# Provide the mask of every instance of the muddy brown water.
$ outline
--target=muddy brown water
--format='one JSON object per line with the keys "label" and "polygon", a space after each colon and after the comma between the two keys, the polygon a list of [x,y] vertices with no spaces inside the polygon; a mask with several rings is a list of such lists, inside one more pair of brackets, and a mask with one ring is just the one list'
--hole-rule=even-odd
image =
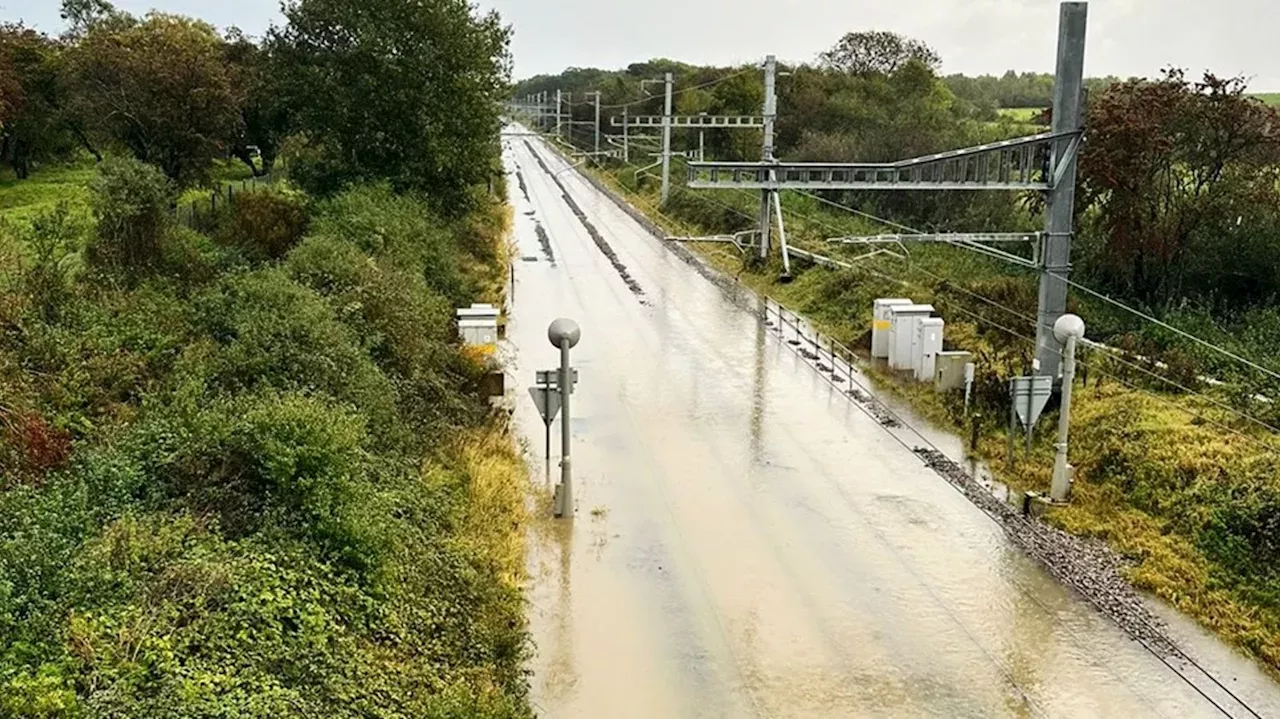
{"label": "muddy brown water", "polygon": [[[543,425],[525,391],[536,370],[554,368],[559,358],[546,339],[546,326],[559,315],[577,319],[584,334],[572,356],[581,374],[572,421],[576,511],[572,521],[539,521],[530,539],[529,618],[537,650],[531,667],[534,706],[546,717],[1038,717],[1211,717],[1224,715],[1159,660],[1011,544],[1000,529],[759,323],[749,297],[728,293],[672,253],[538,141],[506,138],[506,169],[521,172],[529,197],[512,181],[517,255],[544,259],[517,263],[505,356],[519,426],[538,482],[557,472],[558,426],[553,429],[552,467],[543,465]],[[1263,716],[1280,716],[1280,689],[1255,665],[1164,606],[1155,606],[1183,647]],[[617,257],[608,258],[563,197],[562,186]],[[958,441],[926,429],[946,452],[959,451]],[[538,227],[543,227],[557,262],[545,262]],[[641,295],[620,276],[621,264]],[[534,160],[535,149],[556,180]]]}

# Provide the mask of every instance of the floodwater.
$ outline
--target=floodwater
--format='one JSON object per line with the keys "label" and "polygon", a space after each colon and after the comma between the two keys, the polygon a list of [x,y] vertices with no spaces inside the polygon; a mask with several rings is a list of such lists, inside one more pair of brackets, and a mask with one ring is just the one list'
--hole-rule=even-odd
{"label": "floodwater", "polygon": [[[582,340],[572,355],[581,377],[571,405],[576,512],[571,521],[541,521],[530,540],[529,616],[538,652],[532,664],[533,700],[546,717],[1089,717],[1208,717],[1224,715],[1156,657],[1012,546],[999,527],[847,399],[758,321],[749,298],[731,296],[667,249],[535,138],[504,137],[518,244],[511,323],[508,328],[508,382],[515,385],[516,418],[539,482],[558,471],[559,424],[553,427],[551,471],[542,463],[544,428],[525,389],[537,371],[559,364],[545,329],[556,316],[572,317],[582,326]],[[1173,614],[1168,617],[1185,648],[1262,716],[1280,716],[1280,690],[1256,666]],[[529,140],[614,253],[608,258],[525,145]]]}

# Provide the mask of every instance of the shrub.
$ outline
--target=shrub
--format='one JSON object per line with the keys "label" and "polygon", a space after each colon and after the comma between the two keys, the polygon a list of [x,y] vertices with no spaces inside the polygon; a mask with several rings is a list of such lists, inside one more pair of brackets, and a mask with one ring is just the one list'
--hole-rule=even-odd
{"label": "shrub", "polygon": [[169,281],[155,278],[140,281],[134,291],[122,292],[96,286],[82,286],[79,294],[63,308],[59,322],[52,324],[39,322],[27,323],[11,336],[12,352],[23,368],[41,379],[33,384],[39,390],[41,403],[58,419],[58,425],[78,435],[89,434],[104,424],[129,417],[142,396],[168,375],[179,352],[190,340],[190,312]]}
{"label": "shrub", "polygon": [[378,561],[367,531],[351,519],[362,491],[367,489],[364,421],[358,414],[329,400],[292,393],[269,393],[221,399],[195,407],[176,407],[159,413],[142,426],[137,435],[138,450],[147,471],[165,484],[170,495],[183,501],[195,514],[214,516],[228,536],[237,537],[260,531],[281,532],[313,539],[330,554],[351,566],[366,567]]}
{"label": "shrub", "polygon": [[151,267],[157,263],[161,254],[161,247],[169,221],[169,209],[176,198],[174,187],[161,171],[154,166],[131,159],[111,158],[100,164],[99,175],[94,184],[91,205],[97,224],[96,237],[89,247],[88,259],[102,266],[135,269]]}
{"label": "shrub", "polygon": [[357,408],[368,417],[371,430],[378,438],[389,441],[398,434],[394,388],[360,347],[354,334],[338,320],[332,308],[313,291],[293,281],[283,270],[272,268],[228,276],[195,299],[196,328],[216,343],[216,351],[209,357],[197,359],[207,366],[182,368],[188,376],[203,376],[211,392],[225,394],[272,389],[287,392],[321,392]]}
{"label": "shrub", "polygon": [[76,251],[80,245],[83,229],[75,219],[66,203],[59,203],[54,209],[35,216],[24,238],[31,254],[31,263],[24,274],[22,284],[28,298],[43,320],[50,323],[56,321],[60,310],[72,292],[70,274]]}
{"label": "shrub", "polygon": [[204,234],[181,225],[174,224],[169,227],[161,249],[160,270],[186,288],[198,287],[214,280],[222,270],[232,267],[235,259],[231,253],[219,247]]}
{"label": "shrub", "polygon": [[453,308],[444,296],[428,287],[423,277],[400,270],[391,263],[373,260],[349,245],[324,236],[309,239],[288,257],[286,268],[299,280],[327,297],[344,322],[361,337],[361,343],[382,367],[404,374],[435,359],[433,349],[452,349],[453,329]]}
{"label": "shrub", "polygon": [[55,658],[51,644],[60,640],[69,605],[92,589],[77,581],[70,570],[80,547],[108,521],[147,503],[152,485],[127,452],[115,448],[88,451],[75,458],[68,470],[54,473],[41,488],[23,486],[0,492],[0,702],[9,701],[15,696],[14,683],[57,694],[60,683],[50,662]]}
{"label": "shrub", "polygon": [[257,260],[279,259],[300,242],[306,232],[308,224],[307,208],[302,197],[298,194],[279,190],[256,190],[241,193],[237,196],[219,233],[222,243],[240,248],[250,259]]}
{"label": "shrub", "polygon": [[411,438],[420,443],[430,443],[430,438],[446,427],[472,424],[481,418],[483,405],[475,400],[481,373],[478,366],[464,359],[454,338],[452,305],[420,276],[399,270],[391,262],[372,259],[350,244],[325,236],[309,238],[289,255],[285,267],[296,279],[321,293],[371,357],[395,385],[400,417]]}
{"label": "shrub", "polygon": [[309,194],[316,197],[332,197],[358,181],[358,175],[328,148],[298,134],[286,139],[282,147],[280,158],[281,164],[286,167],[289,180]]}
{"label": "shrub", "polygon": [[[61,468],[67,463],[71,450],[71,436],[67,431],[52,426],[47,419],[38,414],[29,412],[22,413],[10,412],[0,407],[0,442],[14,450],[15,457],[8,477],[0,477],[0,491],[17,481],[41,479],[47,472]],[[4,453],[0,451],[0,469],[5,468]]]}
{"label": "shrub", "polygon": [[386,185],[365,185],[352,188],[320,205],[313,227],[313,234],[338,239],[352,244],[375,257],[385,258],[405,271],[421,275],[430,287],[458,306],[469,303],[474,291],[464,276],[459,263],[460,252],[450,227],[432,215],[425,202],[412,196],[396,195]]}

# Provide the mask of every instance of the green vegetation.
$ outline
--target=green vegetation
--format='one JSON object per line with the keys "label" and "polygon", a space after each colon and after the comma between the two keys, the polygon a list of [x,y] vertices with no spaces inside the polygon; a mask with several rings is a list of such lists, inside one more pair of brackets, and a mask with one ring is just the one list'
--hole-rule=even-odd
{"label": "green vegetation", "polygon": [[342,0],[310,0],[284,4],[287,26],[273,30],[267,44],[281,97],[299,122],[313,130],[298,153],[292,176],[313,192],[327,193],[351,180],[389,180],[397,190],[428,190],[438,212],[454,216],[473,206],[466,189],[483,183],[501,171],[497,168],[499,119],[494,107],[505,98],[509,31],[494,12],[475,18],[467,2],[406,3],[402,0],[365,0],[357,4]]}
{"label": "green vegetation", "polygon": [[[284,175],[264,137],[298,150],[343,147],[337,132],[367,137],[388,118],[371,109],[340,128],[282,108],[273,98],[244,99],[279,82],[289,63],[241,37],[221,38],[202,22],[170,15],[129,16],[98,0],[70,0],[64,7],[72,32],[56,41],[22,28],[0,27],[0,67],[22,67],[17,90],[0,81],[0,160],[9,168],[0,186],[0,716],[51,719],[90,717],[528,717],[523,595],[526,472],[500,415],[493,414],[481,390],[489,366],[459,345],[452,317],[455,305],[503,299],[509,210],[486,192],[487,175],[443,174],[403,184],[404,168],[430,166],[434,154],[474,141],[458,128],[438,127],[413,96],[383,109],[428,118],[431,141],[401,144],[397,167],[366,157],[349,164],[324,156],[334,182],[321,189]],[[488,93],[505,79],[505,34],[460,1],[388,3],[379,8],[406,23],[362,25],[350,51],[366,60],[347,77],[353,88],[385,88],[398,78],[389,56],[406,43],[470,54],[472,88],[453,88],[481,128],[497,126]],[[239,193],[191,229],[175,221],[173,203],[275,166],[277,183]],[[324,0],[299,0],[286,8],[291,23],[333,10]],[[497,161],[497,140],[468,150],[482,168]],[[126,97],[136,124],[98,116]],[[324,26],[335,33],[367,19],[338,16]],[[184,62],[159,65],[170,49]]]}
{"label": "green vegetation", "polygon": [[[1088,320],[1090,336],[1125,352],[1085,351],[1071,454],[1078,471],[1073,505],[1050,516],[1069,531],[1101,538],[1134,562],[1130,577],[1280,670],[1280,577],[1274,557],[1278,484],[1277,405],[1254,396],[1280,397],[1280,386],[1269,377],[1085,293],[1074,292],[1072,309]],[[1245,357],[1266,358],[1280,336],[1280,318],[1271,301],[1280,291],[1272,269],[1280,264],[1275,208],[1280,206],[1280,146],[1268,130],[1278,121],[1273,110],[1247,96],[1243,82],[1209,75],[1194,83],[1175,71],[1155,80],[1119,82],[1093,94],[1089,112],[1090,141],[1082,160],[1079,227],[1073,276]],[[934,304],[947,320],[947,348],[974,351],[979,369],[973,397],[981,438],[977,453],[1003,481],[1022,489],[1047,490],[1053,449],[1047,432],[1042,432],[1031,460],[1006,467],[1007,379],[1031,371],[1037,288],[1034,274],[957,248],[911,244],[908,257],[862,259],[849,271],[796,266],[794,282],[777,284],[778,260],[757,267],[728,245],[707,244],[696,249],[723,270],[813,319],[825,332],[856,349],[867,349],[873,298],[899,295]],[[780,104],[778,153],[787,159],[875,160],[919,155],[989,137],[1022,133],[1028,113],[989,123],[921,62],[908,61],[889,72],[852,73],[822,68],[793,68]],[[866,249],[827,244],[825,238],[887,231],[873,216],[938,230],[1034,230],[1040,223],[1038,198],[991,194],[826,193],[822,198],[786,191],[783,201],[792,245],[850,261]],[[668,202],[659,209],[657,180],[607,159],[592,169],[673,234],[696,236],[753,229],[759,197],[747,191],[691,191],[676,185]],[[745,115],[759,96],[732,70],[677,66],[683,87],[733,77],[680,95],[686,106]],[[872,369],[876,381],[907,399],[934,421],[967,434],[973,419],[964,415],[961,400]],[[617,92],[604,103],[625,102],[632,72],[653,73],[647,64],[603,79],[584,69],[535,82],[556,87],[585,77]],[[759,135],[717,139],[715,157],[746,160],[758,152]],[[691,139],[676,132],[677,149]],[[834,207],[854,207],[861,216]]]}
{"label": "green vegetation", "polygon": [[[453,302],[480,299],[479,288],[492,279],[462,270],[481,263],[502,274],[502,212],[451,224],[435,219],[421,200],[370,185],[315,204],[304,235],[297,196],[262,190],[242,199],[209,238],[170,224],[162,174],[121,162],[104,174],[91,198],[98,220],[87,244],[54,213],[40,214],[20,238],[34,257],[5,280],[0,349],[0,477],[0,587],[0,690],[6,715],[283,716],[523,716],[525,639],[520,596],[523,469],[507,438],[489,427],[477,387],[483,369],[461,353],[450,325]],[[65,262],[85,243],[87,266]]]}
{"label": "green vegetation", "polygon": [[1031,123],[1035,122],[1037,118],[1043,114],[1045,108],[1025,107],[1019,107],[1017,108],[1002,108],[998,111],[1000,116],[1020,123]]}
{"label": "green vegetation", "polygon": [[29,220],[37,214],[50,211],[61,202],[66,202],[74,209],[87,213],[89,192],[88,187],[95,175],[95,166],[91,160],[86,159],[81,161],[44,167],[37,173],[27,179],[19,179],[11,173],[0,174],[0,219],[15,222]]}
{"label": "green vegetation", "polygon": [[1255,98],[1270,106],[1280,106],[1280,93],[1251,93],[1250,96]]}

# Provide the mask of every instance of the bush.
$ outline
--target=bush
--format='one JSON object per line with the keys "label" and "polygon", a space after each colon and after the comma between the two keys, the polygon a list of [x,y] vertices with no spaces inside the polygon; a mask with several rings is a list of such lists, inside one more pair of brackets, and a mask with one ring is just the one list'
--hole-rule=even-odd
{"label": "bush", "polygon": [[356,408],[368,418],[371,432],[377,437],[388,442],[402,434],[395,411],[395,389],[359,345],[356,336],[338,320],[332,308],[313,291],[294,282],[283,270],[272,268],[228,276],[194,300],[197,329],[212,340],[216,350],[208,356],[183,358],[202,366],[185,366],[179,371],[187,377],[202,377],[207,389],[216,395],[269,390],[311,393],[320,392]]}
{"label": "bush", "polygon": [[138,452],[149,472],[198,516],[214,516],[227,536],[238,537],[257,532],[282,532],[314,540],[331,557],[359,569],[378,562],[372,541],[351,517],[368,482],[365,476],[366,437],[363,419],[351,410],[319,397],[269,393],[220,399],[195,407],[176,407],[160,412],[141,426],[137,436]]}
{"label": "bush", "polygon": [[152,267],[160,260],[162,243],[169,223],[169,209],[177,198],[174,186],[162,172],[154,166],[133,159],[111,158],[100,164],[99,175],[94,184],[91,205],[97,224],[97,235],[89,246],[88,258],[99,266],[137,269]]}
{"label": "bush", "polygon": [[238,194],[219,232],[221,242],[241,249],[250,259],[259,261],[279,259],[300,242],[307,231],[308,223],[307,208],[303,198],[295,193],[279,190],[255,190]]}
{"label": "bush", "polygon": [[[6,716],[21,716],[25,713],[12,709],[15,703],[24,709],[39,705],[18,701],[29,693],[39,693],[47,700],[71,693],[72,686],[57,679],[56,644],[61,640],[69,607],[94,588],[82,585],[70,571],[81,545],[98,532],[102,524],[148,502],[150,483],[129,454],[116,448],[82,452],[67,471],[55,473],[43,487],[16,487],[0,493],[0,710]],[[35,711],[34,716],[62,716],[54,711],[44,714]]]}
{"label": "bush", "polygon": [[52,210],[36,215],[24,237],[32,257],[31,264],[24,274],[22,283],[27,297],[45,322],[55,322],[62,307],[71,294],[71,271],[76,251],[80,246],[83,229],[75,219],[66,203],[60,203]]}
{"label": "bush", "polygon": [[181,225],[173,224],[168,230],[161,250],[160,271],[177,282],[184,290],[198,287],[213,281],[221,271],[234,267],[237,259],[232,253],[219,247],[205,235]]}
{"label": "bush", "polygon": [[385,185],[364,185],[349,190],[321,204],[312,229],[314,235],[334,238],[351,244],[376,257],[385,258],[405,271],[421,275],[432,289],[442,294],[457,306],[468,304],[475,291],[462,273],[459,258],[460,252],[450,227],[432,215],[425,202],[412,196],[396,195]]}
{"label": "bush", "polygon": [[190,311],[168,280],[153,278],[139,282],[133,291],[123,292],[91,285],[81,285],[76,296],[63,309],[58,323],[28,322],[8,336],[0,335],[0,343],[7,341],[10,350],[22,367],[40,380],[32,384],[39,394],[38,400],[60,427],[82,436],[131,416],[142,397],[170,373],[178,353],[190,340]]}
{"label": "bush", "polygon": [[[385,717],[527,717],[526,636],[521,598],[523,469],[506,436],[463,437],[453,428],[480,423],[487,407],[473,392],[481,370],[462,356],[452,328],[453,298],[470,299],[472,262],[492,246],[495,215],[447,226],[426,213],[419,201],[364,187],[328,203],[327,227],[295,246],[300,230],[288,196],[243,206],[244,232],[212,239],[152,213],[151,233],[105,220],[87,255],[106,272],[74,276],[66,233],[53,220],[42,232],[53,241],[38,283],[0,265],[0,520],[0,715],[38,717]],[[104,174],[102,200],[115,192],[147,194],[114,170]],[[245,258],[286,260],[256,269],[243,266]]]}
{"label": "bush", "polygon": [[344,322],[361,337],[361,343],[378,363],[386,369],[404,374],[435,359],[433,350],[453,345],[453,309],[447,298],[431,289],[422,277],[398,269],[390,263],[373,260],[350,245],[324,236],[309,239],[289,256],[286,267],[299,281],[327,297]]}

